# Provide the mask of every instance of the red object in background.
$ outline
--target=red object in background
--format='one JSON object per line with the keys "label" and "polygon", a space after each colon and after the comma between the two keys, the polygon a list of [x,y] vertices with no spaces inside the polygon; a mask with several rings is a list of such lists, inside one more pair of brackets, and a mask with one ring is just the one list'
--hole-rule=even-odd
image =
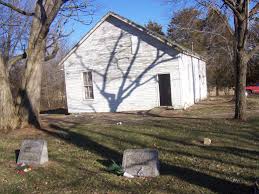
{"label": "red object in background", "polygon": [[247,93],[250,94],[259,94],[259,83],[254,84],[256,85],[247,86],[246,89]]}

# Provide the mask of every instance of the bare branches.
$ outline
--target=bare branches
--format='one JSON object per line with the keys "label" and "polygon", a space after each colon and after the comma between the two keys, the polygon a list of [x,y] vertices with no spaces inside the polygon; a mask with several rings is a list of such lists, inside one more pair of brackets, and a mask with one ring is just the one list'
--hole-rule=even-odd
{"label": "bare branches", "polygon": [[251,17],[255,15],[259,12],[259,3],[255,3],[257,4],[250,10],[249,17]]}
{"label": "bare branches", "polygon": [[222,38],[226,41],[228,41],[225,36],[222,35],[222,33],[215,32],[211,31],[199,30],[191,28],[186,28],[178,26],[175,27],[182,30],[184,30],[192,32],[196,32],[204,34],[210,34],[216,36],[218,36]]}
{"label": "bare branches", "polygon": [[51,60],[55,58],[59,50],[58,46],[57,48],[56,46],[55,48],[52,52],[52,53],[46,56],[44,60],[47,61]]}
{"label": "bare branches", "polygon": [[[83,1],[67,1],[61,8],[59,14],[61,16],[64,18],[68,18],[69,20],[73,20],[82,24],[87,25],[91,24],[93,20],[93,16],[95,12],[93,5],[91,5],[91,0],[87,0]],[[87,17],[87,21],[86,19]]]}
{"label": "bare branches", "polygon": [[26,11],[19,8],[9,3],[3,2],[5,1],[0,0],[0,4],[1,4],[19,13],[26,16],[34,16],[34,13],[28,12],[26,12]]}
{"label": "bare branches", "polygon": [[226,26],[228,30],[233,36],[234,34],[234,32],[229,23],[227,20],[218,9],[214,6],[210,5],[209,8],[211,8],[214,12],[215,10],[215,12],[217,15],[222,21],[225,25],[225,28]]}
{"label": "bare branches", "polygon": [[[208,51],[210,56],[215,58],[214,62],[217,61],[216,65],[221,64],[225,64],[230,60],[227,56],[231,53],[233,60],[229,61],[234,64],[235,70],[233,74],[235,77],[235,119],[245,120],[246,118],[245,111],[246,113],[246,106],[245,87],[246,81],[247,67],[248,61],[252,58],[254,54],[259,53],[259,46],[255,41],[251,41],[249,46],[247,43],[247,41],[250,29],[249,28],[249,22],[257,16],[259,9],[259,4],[258,0],[195,0],[198,4],[206,8],[213,8],[218,14],[218,19],[220,18],[224,21],[225,25],[229,30],[231,36],[227,33],[223,32],[229,40],[229,44],[223,42],[217,37],[213,37],[209,36],[210,39],[213,38],[213,40],[209,40],[206,36],[206,41],[209,47]],[[214,26],[213,32],[219,32],[217,29],[218,22],[216,25],[212,19],[212,26]],[[232,11],[231,19],[225,18],[227,11]],[[226,54],[222,56],[221,52],[225,52],[221,49],[226,49]],[[250,9],[249,6],[251,6],[254,5],[254,7]],[[232,47],[232,52],[228,49]],[[220,72],[220,76],[222,77],[222,72]],[[219,48],[220,45],[223,48]],[[227,79],[226,77],[223,79]]]}
{"label": "bare branches", "polygon": [[223,0],[223,1],[234,13],[240,20],[244,18],[243,17],[240,13],[237,6],[235,4],[232,0]]}
{"label": "bare branches", "polygon": [[51,53],[51,54],[48,55],[44,57],[46,58],[43,60],[48,61],[55,58],[59,50],[58,44],[59,43],[55,42],[55,45]]}
{"label": "bare branches", "polygon": [[65,14],[61,12],[58,14],[64,17],[65,18],[69,18],[67,19],[74,20],[76,22],[78,22],[85,25],[90,25],[92,23],[93,19],[93,14],[91,14],[87,15],[91,18],[90,19],[89,21],[85,21],[81,19],[79,18],[81,18],[79,14],[77,13],[79,12],[75,12],[75,13],[71,11],[70,13],[66,14]]}
{"label": "bare branches", "polygon": [[248,51],[247,58],[247,62],[257,53],[259,53],[259,45],[257,44],[249,53]]}
{"label": "bare branches", "polygon": [[[232,35],[234,35],[234,31],[231,26],[229,22],[227,17],[225,17],[226,15],[227,14],[222,11],[225,3],[225,0],[222,0],[224,4],[222,5],[218,5],[215,3],[210,2],[212,1],[200,0],[195,0],[198,5],[204,7],[204,8],[213,10],[225,25],[225,26]],[[228,1],[234,6],[233,1],[231,0]]]}
{"label": "bare branches", "polygon": [[8,73],[14,64],[15,64],[19,61],[23,59],[27,58],[27,55],[25,51],[23,54],[16,56],[12,58],[8,61],[7,67],[7,71]]}

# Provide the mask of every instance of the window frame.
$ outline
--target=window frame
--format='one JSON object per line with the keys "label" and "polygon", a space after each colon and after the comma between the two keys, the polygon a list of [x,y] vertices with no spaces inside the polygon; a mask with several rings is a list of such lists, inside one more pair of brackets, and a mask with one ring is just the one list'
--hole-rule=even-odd
{"label": "window frame", "polygon": [[[93,71],[91,70],[87,71],[83,71],[82,74],[82,78],[83,94],[83,100],[88,101],[93,101],[94,99],[94,94],[93,79]],[[91,78],[91,83],[89,83],[85,84],[85,79],[84,75],[87,74],[89,74],[90,72]],[[89,95],[90,94],[87,88],[92,88],[89,90],[92,90],[92,96]],[[88,95],[91,97],[87,97],[86,93],[87,94],[88,92]],[[89,81],[89,79],[87,76],[86,79],[88,78]]]}

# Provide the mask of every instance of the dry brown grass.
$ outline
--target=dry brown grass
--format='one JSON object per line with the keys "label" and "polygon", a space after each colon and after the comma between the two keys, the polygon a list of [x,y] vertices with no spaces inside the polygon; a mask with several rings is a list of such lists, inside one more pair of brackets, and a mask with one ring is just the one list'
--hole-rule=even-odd
{"label": "dry brown grass", "polygon": [[[141,113],[94,114],[76,115],[43,115],[44,127],[41,131],[33,129],[26,129],[15,131],[0,137],[0,193],[248,193],[256,177],[259,177],[259,114],[255,114],[258,109],[251,109],[250,119],[246,122],[239,122],[229,119],[233,105],[226,98],[202,102],[187,111],[176,113],[170,110],[166,111],[166,118],[161,115],[153,116]],[[155,148],[159,150],[161,166],[161,176],[149,179],[127,179],[123,177],[119,177],[106,171],[110,159],[121,162],[123,150],[130,148],[145,148],[143,147]],[[43,138],[48,141],[49,155],[50,161],[48,165],[36,169],[22,176],[15,173],[15,157],[14,150],[19,148],[21,141],[25,138]],[[201,141],[205,136],[212,139],[212,146],[204,146]],[[117,125],[116,122],[122,122],[122,125]],[[219,117],[214,116],[221,113]]]}

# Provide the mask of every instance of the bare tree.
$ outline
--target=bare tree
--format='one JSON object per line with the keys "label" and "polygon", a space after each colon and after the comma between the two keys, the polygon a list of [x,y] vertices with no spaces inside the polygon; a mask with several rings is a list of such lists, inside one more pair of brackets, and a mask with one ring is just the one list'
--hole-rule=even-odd
{"label": "bare tree", "polygon": [[[30,23],[30,19],[16,12],[11,9],[1,6],[0,9],[0,44],[0,90],[0,123],[0,128],[5,130],[9,128],[13,128],[17,127],[19,123],[19,119],[16,113],[12,93],[12,89],[14,88],[10,82],[10,77],[9,73],[15,63],[21,59],[26,58],[26,54],[22,50],[23,42],[26,42],[28,37],[29,32],[28,27]],[[9,0],[9,2],[14,3],[19,6],[23,6],[21,2],[16,0]]]}
{"label": "bare tree", "polygon": [[[195,0],[193,3],[200,6],[212,9],[216,12],[220,13],[219,16],[225,15],[230,11],[232,16],[232,20],[230,19],[226,20],[222,18],[226,25],[226,28],[234,32],[232,37],[233,41],[233,62],[235,69],[235,119],[246,120],[246,107],[247,109],[245,92],[247,69],[247,65],[250,60],[259,49],[259,45],[258,44],[248,47],[247,43],[248,35],[249,24],[254,17],[258,14],[259,8],[259,4],[257,0]],[[230,22],[234,20],[233,24]],[[231,27],[234,26],[234,28]]]}
{"label": "bare tree", "polygon": [[234,15],[234,25],[235,29],[234,38],[235,36],[234,43],[234,58],[235,70],[236,80],[235,95],[236,99],[235,104],[235,119],[246,120],[246,107],[247,109],[245,91],[246,81],[247,69],[247,65],[249,61],[252,57],[259,49],[259,45],[257,45],[251,50],[247,51],[246,46],[248,35],[248,27],[250,18],[258,12],[259,8],[259,2],[249,11],[250,0],[242,0],[244,1],[239,0],[233,1],[235,0],[224,0],[224,2],[232,11]]}
{"label": "bare tree", "polygon": [[230,68],[233,61],[233,51],[232,30],[231,32],[227,29],[224,21],[227,19],[223,15],[219,15],[220,13],[213,11],[215,10],[209,9],[207,12],[203,13],[195,7],[191,7],[175,12],[172,17],[170,23],[168,27],[168,37],[190,49],[195,51],[203,56],[207,59],[207,77],[209,89],[213,89],[216,88],[216,94],[219,95],[219,89],[233,86],[233,68]]}
{"label": "bare tree", "polygon": [[[52,25],[54,25],[57,20],[57,26],[61,27],[70,19],[77,21],[84,22],[81,16],[92,16],[92,10],[89,1],[80,0],[76,1],[60,0],[36,0],[32,10],[23,9],[13,3],[1,0],[0,1],[1,7],[6,7],[22,15],[30,18],[31,22],[28,40],[26,43],[26,50],[25,71],[22,77],[21,86],[19,89],[19,97],[13,101],[10,95],[7,96],[9,102],[16,101],[12,106],[14,107],[15,113],[19,118],[20,122],[19,124],[10,126],[12,128],[19,126],[20,123],[22,126],[30,124],[40,127],[39,113],[40,105],[41,80],[42,72],[42,65],[45,60],[53,59],[57,52],[57,45],[54,41],[50,48],[48,44],[48,36]],[[6,84],[3,86],[2,91],[7,94],[10,87],[10,84],[7,78],[8,74],[6,65],[3,65],[3,75],[0,79],[5,79]],[[12,118],[6,116],[2,118],[0,128],[5,128],[5,120],[9,120]],[[3,111],[8,112],[13,109],[7,109],[5,104],[1,103],[0,105]],[[62,23],[58,22],[61,17],[64,22]],[[51,50],[50,55],[46,54]],[[24,53],[21,57],[25,57]]]}
{"label": "bare tree", "polygon": [[59,63],[64,56],[68,53],[69,49],[69,45],[64,41],[60,41],[59,46],[60,44],[60,48],[55,58],[44,63],[43,66],[42,80],[41,93],[41,111],[62,110],[66,108],[65,84],[64,72],[63,71],[63,66],[59,65]]}

